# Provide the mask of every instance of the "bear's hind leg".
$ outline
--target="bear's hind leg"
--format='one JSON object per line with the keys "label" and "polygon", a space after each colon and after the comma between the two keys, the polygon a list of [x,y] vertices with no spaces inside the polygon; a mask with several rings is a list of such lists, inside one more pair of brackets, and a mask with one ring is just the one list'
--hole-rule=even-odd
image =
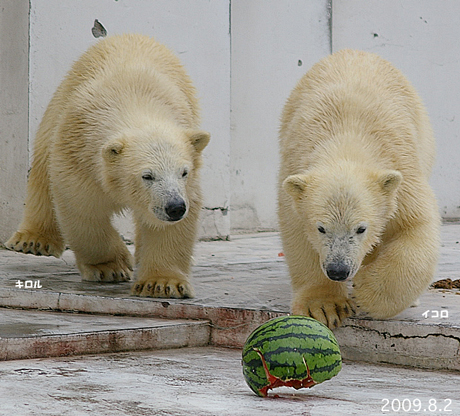
{"label": "bear's hind leg", "polygon": [[112,226],[109,218],[99,218],[91,224],[85,225],[82,229],[77,232],[73,232],[69,239],[71,246],[75,253],[77,265],[84,281],[117,282],[131,280],[133,272],[133,258],[117,231]]}
{"label": "bear's hind leg", "polygon": [[92,225],[98,229],[95,230],[85,226],[81,233],[75,233],[68,238],[71,242],[71,247],[75,253],[77,265],[84,281],[114,282],[127,281],[131,280],[133,272],[133,260],[132,256],[121,239],[118,233],[108,221],[100,222]]}
{"label": "bear's hind leg", "polygon": [[361,310],[376,319],[385,319],[393,317],[415,303],[423,292],[427,289],[433,278],[437,262],[439,246],[437,223],[435,218],[434,221],[400,231],[399,235],[394,238],[381,248],[376,259],[362,268],[353,279],[353,297]]}
{"label": "bear's hind leg", "polygon": [[133,269],[131,255],[120,255],[114,261],[110,261],[101,263],[93,264],[81,261],[76,262],[82,276],[82,280],[86,281],[109,282],[131,281]]}
{"label": "bear's hind leg", "polygon": [[5,243],[5,247],[15,251],[40,255],[60,257],[65,248],[64,242],[55,214],[50,193],[48,170],[48,157],[47,152],[41,153],[38,148],[35,157],[28,181],[27,194],[23,219],[18,229]]}
{"label": "bear's hind leg", "polygon": [[[100,282],[127,281],[131,279],[133,270],[133,258],[120,236],[111,223],[111,217],[113,209],[105,204],[103,199],[95,195],[91,197],[86,196],[85,201],[77,198],[72,199],[70,195],[64,196],[62,190],[56,200],[57,210],[63,232],[69,242],[70,248],[74,251],[78,268],[84,281],[96,281]],[[64,188],[60,189],[69,189],[70,187]]]}

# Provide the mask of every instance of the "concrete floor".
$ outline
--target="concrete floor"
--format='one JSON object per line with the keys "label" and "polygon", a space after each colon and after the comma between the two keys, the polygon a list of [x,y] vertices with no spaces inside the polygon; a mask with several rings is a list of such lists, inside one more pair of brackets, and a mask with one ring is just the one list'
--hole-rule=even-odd
{"label": "concrete floor", "polygon": [[[201,242],[197,245],[193,280],[197,296],[189,300],[160,300],[129,297],[129,284],[97,284],[80,281],[71,251],[66,251],[62,259],[39,257],[0,250],[0,362],[0,378],[0,415],[248,415],[271,414],[302,415],[368,415],[394,413],[398,402],[413,409],[405,414],[445,414],[460,415],[460,290],[430,290],[421,297],[421,304],[388,321],[376,321],[361,317],[350,319],[335,333],[346,361],[340,374],[332,380],[307,390],[277,389],[278,398],[259,399],[246,387],[241,371],[240,348],[251,331],[267,319],[288,312],[291,293],[279,237],[275,232],[238,236],[229,241]],[[441,259],[436,279],[460,279],[460,224],[443,225]],[[424,368],[420,369],[379,365],[375,363],[387,363]],[[437,410],[430,406],[430,399],[436,400]],[[18,281],[33,288],[17,287]]]}
{"label": "concrete floor", "polygon": [[[280,388],[270,392],[268,398],[259,398],[250,391],[242,376],[240,351],[213,347],[202,347],[171,350],[111,354],[69,358],[24,360],[4,362],[0,367],[0,415],[59,415],[149,415],[174,416],[185,415],[216,416],[256,416],[260,415],[313,416],[336,416],[393,414],[398,404],[404,402],[405,409],[412,408],[411,412],[400,412],[407,414],[437,415],[441,414],[460,415],[460,400],[459,395],[460,373],[437,372],[428,374],[421,370],[346,362],[341,372],[334,378],[310,389],[297,390],[286,388]],[[436,401],[438,412],[430,411],[430,398]],[[384,408],[387,399],[391,403]]]}

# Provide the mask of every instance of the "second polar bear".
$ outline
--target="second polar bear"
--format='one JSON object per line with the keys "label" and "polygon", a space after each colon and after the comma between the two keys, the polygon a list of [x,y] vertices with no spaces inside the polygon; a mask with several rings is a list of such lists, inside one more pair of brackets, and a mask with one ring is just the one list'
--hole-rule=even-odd
{"label": "second polar bear", "polygon": [[[280,133],[281,162],[279,180],[279,203],[278,210],[283,246],[292,281],[293,293],[292,313],[312,316],[332,328],[338,326],[344,318],[352,314],[355,304],[374,318],[389,318],[399,313],[416,301],[433,279],[438,257],[440,220],[436,201],[428,180],[435,157],[435,143],[427,114],[417,93],[400,71],[375,54],[344,49],[320,61],[301,79],[291,94],[284,108]],[[345,282],[353,278],[353,290],[350,298]]]}
{"label": "second polar bear", "polygon": [[136,227],[136,246],[137,282],[132,289],[135,295],[161,297],[190,297],[194,295],[188,277],[202,199],[199,174],[202,152],[209,140],[209,133],[199,130],[199,113],[195,89],[177,57],[165,47],[147,36],[127,34],[105,38],[89,49],[74,65],[55,93],[46,111],[37,133],[23,221],[5,246],[11,249],[28,253],[60,256],[67,241],[74,252],[83,280],[98,281],[122,281],[131,279],[134,264],[132,256],[111,223],[112,214],[131,208]]}

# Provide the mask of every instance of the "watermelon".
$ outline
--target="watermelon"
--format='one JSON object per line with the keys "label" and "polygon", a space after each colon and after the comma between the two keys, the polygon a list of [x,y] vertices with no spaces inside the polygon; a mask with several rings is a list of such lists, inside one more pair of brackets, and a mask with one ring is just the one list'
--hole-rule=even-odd
{"label": "watermelon", "polygon": [[342,361],[339,346],[336,339],[330,329],[315,319],[303,316],[282,316],[265,322],[250,334],[243,348],[242,356],[243,374],[248,385],[256,395],[266,397],[269,390],[282,386],[292,387],[296,389],[312,387],[317,384],[330,379],[339,373]]}

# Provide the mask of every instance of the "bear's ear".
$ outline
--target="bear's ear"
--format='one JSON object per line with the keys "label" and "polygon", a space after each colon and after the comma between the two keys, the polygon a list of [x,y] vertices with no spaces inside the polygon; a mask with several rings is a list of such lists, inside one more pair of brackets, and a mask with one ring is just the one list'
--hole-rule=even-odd
{"label": "bear's ear", "polygon": [[103,154],[106,159],[110,161],[113,161],[117,159],[120,154],[121,154],[124,147],[124,144],[122,140],[116,139],[111,141],[110,141],[104,146],[103,150]]}
{"label": "bear's ear", "polygon": [[210,138],[210,134],[207,132],[199,130],[188,130],[186,134],[190,141],[190,142],[194,147],[199,154],[205,147],[206,147],[209,142]]}
{"label": "bear's ear", "polygon": [[401,172],[394,170],[386,170],[388,171],[379,172],[378,175],[377,180],[381,188],[385,194],[390,194],[394,192],[398,187],[402,181],[403,178]]}
{"label": "bear's ear", "polygon": [[309,183],[310,179],[308,175],[304,174],[297,174],[289,176],[285,179],[282,185],[283,189],[296,200],[300,199],[304,193]]}

